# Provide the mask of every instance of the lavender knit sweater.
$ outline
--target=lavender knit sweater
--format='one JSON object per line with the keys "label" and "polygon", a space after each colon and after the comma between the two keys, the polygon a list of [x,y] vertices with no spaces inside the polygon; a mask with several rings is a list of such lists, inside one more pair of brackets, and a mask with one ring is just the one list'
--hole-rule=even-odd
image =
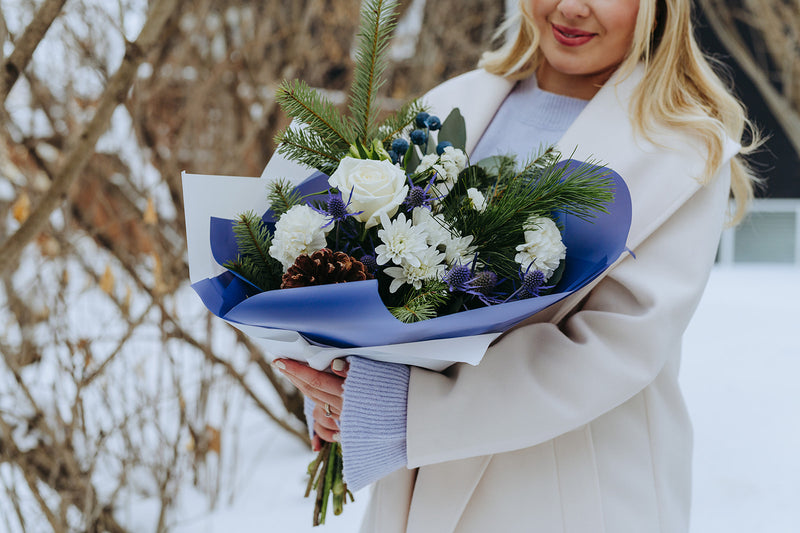
{"label": "lavender knit sweater", "polygon": [[[345,480],[352,491],[358,490],[394,471],[407,465],[406,440],[407,400],[410,368],[405,365],[377,362],[351,355],[349,373],[345,382],[343,410],[340,421]],[[531,78],[517,84],[501,106],[471,155],[471,160],[476,161],[491,155],[517,154],[519,159],[523,159],[541,146],[556,143],[586,105],[587,101],[544,92],[537,87],[535,79]],[[307,402],[306,417],[311,422],[310,402]]]}

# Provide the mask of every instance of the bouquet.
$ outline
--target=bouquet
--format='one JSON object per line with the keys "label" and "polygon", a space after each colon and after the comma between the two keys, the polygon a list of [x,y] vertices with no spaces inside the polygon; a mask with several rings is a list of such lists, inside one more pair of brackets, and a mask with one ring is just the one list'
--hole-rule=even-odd
{"label": "bouquet", "polygon": [[[256,338],[267,339],[267,349],[306,361],[321,370],[336,356],[353,354],[439,369],[455,361],[477,362],[488,344],[499,334],[585,285],[604,271],[623,252],[630,222],[630,200],[623,181],[612,171],[591,162],[563,161],[555,148],[540,148],[523,162],[509,154],[472,163],[464,151],[466,139],[464,119],[456,108],[443,120],[429,113],[421,102],[413,101],[379,122],[374,98],[380,87],[388,38],[395,23],[393,1],[371,0],[364,4],[358,53],[348,115],[343,114],[302,81],[283,82],[276,98],[294,123],[277,137],[280,155],[318,171],[298,186],[280,177],[268,181],[260,213],[244,204],[258,204],[251,192],[234,194],[233,178],[213,180],[227,194],[229,207],[244,206],[233,219],[207,216],[217,196],[193,177],[184,175],[190,261],[195,289],[210,310]],[[326,444],[310,468],[307,495],[316,488],[314,526],[324,522],[329,499],[338,515],[347,498],[338,443]],[[195,281],[198,258],[209,254],[225,271]],[[414,353],[444,353],[445,361],[429,361]],[[458,354],[468,342],[478,359]],[[195,229],[205,219],[206,231]]]}

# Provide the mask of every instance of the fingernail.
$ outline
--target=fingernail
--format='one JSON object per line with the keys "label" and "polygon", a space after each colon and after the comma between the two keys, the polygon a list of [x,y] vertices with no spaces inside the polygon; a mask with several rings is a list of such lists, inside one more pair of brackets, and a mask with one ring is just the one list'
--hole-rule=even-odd
{"label": "fingernail", "polygon": [[285,370],[286,368],[285,364],[281,361],[279,360],[275,360],[277,361],[273,361],[272,365],[280,370]]}
{"label": "fingernail", "polygon": [[332,362],[331,366],[332,370],[339,372],[344,370],[345,366],[345,362],[340,359],[336,359]]}
{"label": "fingernail", "polygon": [[337,432],[332,435],[332,437],[333,441],[337,442],[341,442],[341,437],[339,432]]}

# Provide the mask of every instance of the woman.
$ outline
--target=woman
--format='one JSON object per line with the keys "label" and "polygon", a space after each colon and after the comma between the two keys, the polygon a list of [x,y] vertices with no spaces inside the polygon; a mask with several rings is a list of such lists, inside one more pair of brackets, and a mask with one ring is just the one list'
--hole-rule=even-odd
{"label": "woman", "polygon": [[561,151],[578,159],[598,156],[623,177],[631,190],[633,214],[628,246],[632,253],[620,259],[603,278],[498,338],[477,367],[457,364],[441,373],[353,358],[334,362],[333,373],[320,373],[286,359],[275,363],[313,403],[315,442],[342,440],[346,481],[355,489],[376,480],[363,530],[385,532],[614,532],[687,532],[690,500],[691,428],[678,383],[681,338],[701,296],[714,259],[731,191],[740,218],[752,194],[753,179],[737,154],[746,152],[737,142],[748,124],[741,107],[715,76],[693,41],[689,0],[521,0],[516,31],[502,49],[483,56],[482,69],[451,80],[434,90],[424,99],[440,117],[459,106],[468,123],[468,149],[473,160],[494,153],[528,153],[541,142],[557,142]]}

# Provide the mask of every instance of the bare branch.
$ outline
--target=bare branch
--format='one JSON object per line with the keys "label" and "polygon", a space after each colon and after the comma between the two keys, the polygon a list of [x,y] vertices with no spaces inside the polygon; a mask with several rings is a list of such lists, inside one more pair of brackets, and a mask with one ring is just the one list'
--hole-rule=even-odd
{"label": "bare branch", "polygon": [[15,233],[0,246],[0,272],[4,271],[14,264],[22,250],[44,227],[51,213],[66,197],[68,190],[85,166],[94,149],[96,142],[107,128],[114,109],[123,102],[132,83],[137,69],[142,60],[157,42],[162,30],[168,19],[176,10],[182,0],[159,0],[152,8],[136,42],[127,44],[124,58],[119,68],[109,81],[108,86],[101,97],[95,115],[67,154],[66,161],[49,189],[30,216]]}
{"label": "bare branch", "polygon": [[46,0],[41,6],[30,23],[21,36],[15,42],[14,50],[4,63],[2,72],[0,74],[0,106],[4,103],[11,89],[28,64],[34,52],[52,23],[61,11],[67,0]]}

